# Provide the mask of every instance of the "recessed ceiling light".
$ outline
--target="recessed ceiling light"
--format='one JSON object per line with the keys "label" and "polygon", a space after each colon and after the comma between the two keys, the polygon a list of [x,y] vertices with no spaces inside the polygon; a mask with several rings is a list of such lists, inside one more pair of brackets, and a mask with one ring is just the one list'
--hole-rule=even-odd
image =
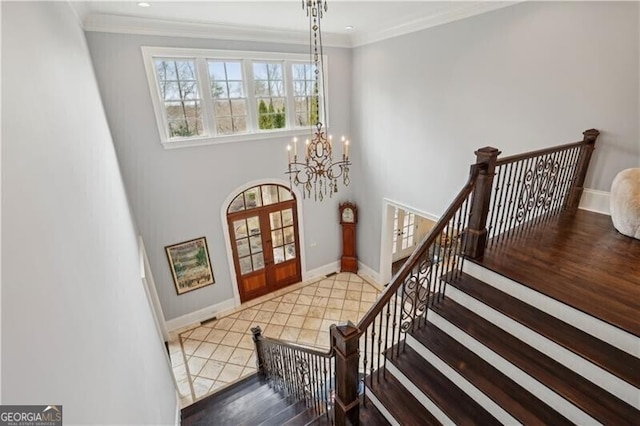
{"label": "recessed ceiling light", "polygon": [[136,4],[140,7],[147,8],[151,6],[150,3],[146,2],[140,2]]}
{"label": "recessed ceiling light", "polygon": [[351,31],[355,28],[352,26],[347,26],[344,28],[348,31]]}

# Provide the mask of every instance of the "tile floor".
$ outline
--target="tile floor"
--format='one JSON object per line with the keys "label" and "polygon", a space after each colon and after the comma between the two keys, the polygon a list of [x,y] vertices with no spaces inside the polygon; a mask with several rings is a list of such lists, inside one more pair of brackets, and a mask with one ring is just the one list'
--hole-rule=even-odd
{"label": "tile floor", "polygon": [[169,345],[172,364],[181,397],[182,408],[256,371],[254,345],[250,328],[259,325],[266,336],[325,349],[329,346],[329,325],[348,321],[357,322],[375,301],[380,289],[357,275],[348,273],[341,273],[329,277],[293,285],[272,294],[247,302],[228,314],[214,321],[194,325],[185,331],[173,334]]}

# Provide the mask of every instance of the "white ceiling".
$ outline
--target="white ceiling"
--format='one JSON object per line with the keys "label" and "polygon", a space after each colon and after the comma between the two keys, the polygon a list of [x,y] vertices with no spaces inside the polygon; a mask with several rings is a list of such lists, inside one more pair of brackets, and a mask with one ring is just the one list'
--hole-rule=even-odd
{"label": "white ceiling", "polygon": [[[127,22],[144,22],[146,27],[168,23],[184,25],[203,24],[228,28],[248,29],[255,33],[261,31],[308,32],[309,22],[300,0],[274,1],[158,1],[148,0],[150,7],[138,7],[138,1],[70,1],[88,30],[97,22],[101,22],[101,30],[106,30],[105,22],[121,21],[127,17]],[[386,38],[385,34],[404,32],[436,25],[509,5],[514,2],[476,1],[381,1],[350,0],[328,0],[328,9],[321,23],[323,33],[349,40],[351,45],[360,44],[366,40]],[[353,30],[347,30],[346,26],[353,26]]]}

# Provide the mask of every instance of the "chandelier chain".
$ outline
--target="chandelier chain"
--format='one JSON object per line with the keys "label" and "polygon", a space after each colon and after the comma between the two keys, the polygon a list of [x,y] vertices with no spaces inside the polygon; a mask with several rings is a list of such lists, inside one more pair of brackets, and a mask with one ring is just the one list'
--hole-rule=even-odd
{"label": "chandelier chain", "polygon": [[308,15],[310,28],[309,41],[310,64],[313,64],[314,86],[312,92],[312,103],[315,107],[316,122],[312,123],[314,107],[307,110],[308,124],[312,125],[311,139],[305,140],[305,153],[304,160],[298,159],[297,150],[297,137],[293,141],[293,158],[291,154],[291,145],[288,146],[288,170],[290,185],[302,186],[304,198],[311,197],[312,191],[315,201],[323,201],[327,193],[331,198],[333,193],[338,191],[338,178],[342,177],[343,185],[348,186],[350,182],[349,175],[349,141],[342,137],[343,151],[342,158],[337,161],[333,162],[333,144],[332,137],[327,135],[325,127],[322,121],[326,121],[326,106],[324,64],[324,53],[322,40],[321,23],[323,13],[327,11],[327,0],[303,0],[302,5]]}

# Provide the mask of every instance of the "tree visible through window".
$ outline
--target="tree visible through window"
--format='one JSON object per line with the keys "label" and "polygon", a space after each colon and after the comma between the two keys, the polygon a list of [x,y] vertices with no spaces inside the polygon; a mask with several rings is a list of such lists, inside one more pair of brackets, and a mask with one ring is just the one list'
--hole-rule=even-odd
{"label": "tree visible through window", "polygon": [[201,112],[201,108],[195,69],[195,60],[169,60],[161,59],[156,61],[156,69],[162,98],[165,107],[169,129],[170,137],[187,137],[200,135],[203,129]]}
{"label": "tree visible through window", "polygon": [[253,65],[255,97],[258,102],[258,123],[261,130],[284,128],[286,125],[284,81],[282,63],[268,63],[254,62]]}
{"label": "tree visible through window", "polygon": [[230,134],[247,132],[247,103],[244,92],[244,87],[242,71],[242,63],[238,61],[208,61],[209,75],[210,75],[212,96],[214,103],[214,114],[216,118],[216,128],[218,134]]}
{"label": "tree visible through window", "polygon": [[319,93],[318,87],[315,78],[315,72],[316,68],[314,64],[292,64],[295,111],[295,122],[296,126],[307,126],[317,124],[319,118],[318,113],[319,105],[317,93]]}

